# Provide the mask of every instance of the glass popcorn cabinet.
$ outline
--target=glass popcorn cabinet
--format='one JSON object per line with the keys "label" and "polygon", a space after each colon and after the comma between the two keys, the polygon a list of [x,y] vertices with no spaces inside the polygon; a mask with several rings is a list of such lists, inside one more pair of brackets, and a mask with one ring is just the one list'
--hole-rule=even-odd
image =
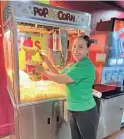
{"label": "glass popcorn cabinet", "polygon": [[73,60],[71,54],[71,48],[74,38],[79,34],[89,34],[90,30],[90,25],[91,15],[87,13],[79,12],[37,3],[27,2],[14,2],[8,2],[8,4],[4,10],[4,49],[6,65],[7,77],[7,86],[8,92],[12,102],[14,109],[14,120],[15,118],[14,127],[15,131],[11,138],[22,139],[42,139],[56,139],[58,134],[59,129],[61,125],[67,117],[67,115],[64,109],[66,107],[65,98],[66,93],[63,85],[58,84],[51,81],[43,75],[36,73],[32,66],[33,62],[42,64],[45,69],[49,69],[43,61],[39,53],[41,53],[47,56],[51,61],[54,66],[59,70],[63,69],[66,65]]}

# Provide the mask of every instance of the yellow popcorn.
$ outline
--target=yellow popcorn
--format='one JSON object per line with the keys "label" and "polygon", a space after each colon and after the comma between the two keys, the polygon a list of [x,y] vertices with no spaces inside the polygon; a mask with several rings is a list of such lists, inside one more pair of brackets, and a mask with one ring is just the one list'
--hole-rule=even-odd
{"label": "yellow popcorn", "polygon": [[[47,80],[43,81],[44,80],[38,81],[34,81],[30,80],[26,74],[25,72],[24,74],[22,70],[20,73],[20,79],[21,83],[20,88],[20,102],[23,103],[28,102],[32,102],[42,100],[52,99],[56,98],[65,97],[65,90],[64,85],[61,85],[57,83],[50,81],[45,81]],[[10,72],[9,70],[8,75],[11,76],[11,70]],[[11,78],[13,77],[9,77]]]}

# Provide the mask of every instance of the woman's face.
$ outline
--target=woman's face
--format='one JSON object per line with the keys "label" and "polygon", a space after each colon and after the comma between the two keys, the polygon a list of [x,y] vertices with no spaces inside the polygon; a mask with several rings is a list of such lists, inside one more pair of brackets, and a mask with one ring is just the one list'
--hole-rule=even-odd
{"label": "woman's face", "polygon": [[82,59],[87,56],[88,52],[87,42],[83,39],[81,38],[77,38],[74,42],[72,50],[72,54],[75,61],[77,62],[81,60]]}

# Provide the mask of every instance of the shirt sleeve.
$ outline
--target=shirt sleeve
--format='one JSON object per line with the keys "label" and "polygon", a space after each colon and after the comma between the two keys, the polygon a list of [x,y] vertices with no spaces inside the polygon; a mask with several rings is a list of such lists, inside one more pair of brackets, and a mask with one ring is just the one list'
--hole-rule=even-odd
{"label": "shirt sleeve", "polygon": [[94,71],[93,67],[88,64],[79,64],[74,67],[69,69],[65,74],[69,76],[74,82],[78,83],[80,80],[88,78],[91,76],[93,77],[94,75]]}

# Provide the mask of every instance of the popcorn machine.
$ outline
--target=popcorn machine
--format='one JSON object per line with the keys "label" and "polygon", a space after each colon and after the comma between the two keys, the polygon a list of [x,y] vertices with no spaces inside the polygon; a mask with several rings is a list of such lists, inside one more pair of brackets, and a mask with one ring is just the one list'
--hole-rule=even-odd
{"label": "popcorn machine", "polygon": [[88,13],[73,11],[57,7],[31,2],[15,2],[9,2],[4,11],[4,49],[6,65],[7,77],[7,87],[14,109],[15,128],[14,137],[17,139],[40,139],[42,136],[42,139],[55,139],[57,135],[60,126],[63,121],[63,117],[65,94],[64,86],[50,81],[45,77],[41,74],[36,74],[32,67],[32,63],[41,63],[47,70],[47,66],[43,62],[38,51],[49,57],[54,66],[60,70],[70,61],[71,61],[71,57],[70,53],[72,44],[74,37],[79,34],[89,34],[90,29],[90,25],[91,15]]}

